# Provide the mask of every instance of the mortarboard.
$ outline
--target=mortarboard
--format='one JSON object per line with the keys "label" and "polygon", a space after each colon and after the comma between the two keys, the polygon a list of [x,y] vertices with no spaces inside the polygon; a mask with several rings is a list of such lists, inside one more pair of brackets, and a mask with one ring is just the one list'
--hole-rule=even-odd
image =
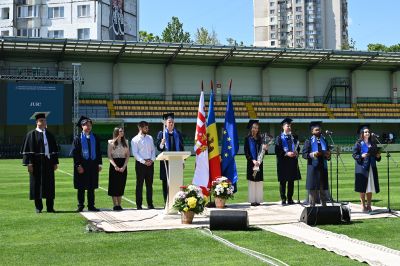
{"label": "mortarboard", "polygon": [[367,128],[368,128],[369,130],[370,126],[369,124],[361,124],[363,125],[359,125],[357,131],[358,134],[361,134],[362,131]]}
{"label": "mortarboard", "polygon": [[47,118],[47,116],[51,113],[49,112],[36,112],[29,118],[32,120],[37,120],[41,118]]}
{"label": "mortarboard", "polygon": [[83,127],[81,126],[88,122],[92,123],[92,120],[89,118],[85,116],[81,116],[76,125],[78,127]]}
{"label": "mortarboard", "polygon": [[319,127],[320,129],[322,122],[323,121],[311,121],[309,125],[310,130],[311,130],[316,127]]}
{"label": "mortarboard", "polygon": [[174,119],[174,113],[166,113],[164,114],[163,115],[163,120]]}
{"label": "mortarboard", "polygon": [[293,120],[290,118],[286,117],[286,118],[282,120],[280,124],[283,126],[285,124],[291,124]]}

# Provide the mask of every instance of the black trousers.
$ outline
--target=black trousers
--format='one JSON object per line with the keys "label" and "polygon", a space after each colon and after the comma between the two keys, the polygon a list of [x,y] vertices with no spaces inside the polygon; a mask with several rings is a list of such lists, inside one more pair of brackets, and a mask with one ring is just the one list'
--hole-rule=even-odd
{"label": "black trousers", "polygon": [[[294,186],[294,180],[289,180],[291,181],[280,181],[280,192],[281,200],[283,201],[287,201],[285,200],[291,201],[293,200]],[[287,198],[286,195],[286,182],[287,184]]]}
{"label": "black trousers", "polygon": [[143,185],[145,182],[146,188],[146,199],[148,206],[153,205],[153,198],[152,200],[153,188],[154,164],[154,163],[150,166],[148,166],[137,161],[136,162],[135,166],[137,182],[136,183],[136,203],[137,207],[141,207],[142,206],[143,198],[142,194],[143,192]]}
{"label": "black trousers", "polygon": [[[88,208],[96,207],[95,206],[95,189],[88,189],[87,192]],[[78,189],[77,192],[78,203],[78,207],[84,207],[85,197],[85,189]]]}
{"label": "black trousers", "polygon": [[[46,199],[46,206],[48,211],[54,209],[54,199]],[[41,210],[43,209],[43,204],[42,199],[35,199],[35,205],[36,209]]]}
{"label": "black trousers", "polygon": [[163,191],[164,203],[166,203],[168,194],[168,181],[165,179],[160,180],[162,181],[162,187]]}

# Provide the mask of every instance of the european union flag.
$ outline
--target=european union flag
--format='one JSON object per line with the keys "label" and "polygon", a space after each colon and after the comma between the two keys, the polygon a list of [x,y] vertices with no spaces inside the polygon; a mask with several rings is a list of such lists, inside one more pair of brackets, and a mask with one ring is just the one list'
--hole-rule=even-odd
{"label": "european union flag", "polygon": [[221,155],[222,160],[221,165],[222,171],[222,175],[226,177],[231,180],[232,184],[236,185],[238,178],[235,160],[234,158],[238,151],[239,147],[237,130],[235,120],[234,109],[231,95],[231,91],[229,90],[224,126]]}

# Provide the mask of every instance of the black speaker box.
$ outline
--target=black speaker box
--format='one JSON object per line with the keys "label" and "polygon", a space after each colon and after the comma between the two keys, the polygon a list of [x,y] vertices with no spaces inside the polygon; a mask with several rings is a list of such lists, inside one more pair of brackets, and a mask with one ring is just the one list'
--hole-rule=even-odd
{"label": "black speaker box", "polygon": [[248,220],[248,215],[247,211],[235,210],[212,210],[210,213],[210,230],[247,230],[249,225]]}
{"label": "black speaker box", "polygon": [[336,224],[340,224],[342,220],[341,206],[329,206],[321,207],[323,206],[319,206],[317,207],[305,207],[302,212],[300,217],[300,221],[305,223],[309,225],[317,225]]}

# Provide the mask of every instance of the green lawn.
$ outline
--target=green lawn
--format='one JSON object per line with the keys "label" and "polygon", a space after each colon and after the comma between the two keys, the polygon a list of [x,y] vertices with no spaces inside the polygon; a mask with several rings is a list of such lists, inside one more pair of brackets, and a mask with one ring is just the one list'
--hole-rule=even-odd
{"label": "green lawn", "polygon": [[[0,215],[1,221],[0,234],[1,242],[0,247],[1,261],[8,265],[89,264],[108,264],[119,265],[124,264],[147,265],[238,265],[246,263],[253,265],[262,264],[258,260],[233,250],[211,239],[197,230],[178,230],[132,233],[111,234],[101,233],[86,233],[86,220],[74,211],[76,207],[76,192],[73,188],[72,177],[59,171],[56,174],[56,194],[55,207],[58,213],[54,214],[35,214],[33,202],[28,200],[29,181],[25,166],[21,166],[20,160],[0,160]],[[244,247],[268,254],[282,260],[291,265],[349,265],[358,263],[349,259],[341,257],[329,252],[310,247],[293,240],[260,230],[251,230],[244,232],[221,231],[216,234]],[[400,225],[399,218],[357,222],[348,225],[334,226],[323,226],[323,228],[375,243],[381,244],[400,250],[400,237],[396,230]],[[343,155],[347,171],[340,165],[339,200],[358,202],[358,194],[353,192],[354,180],[354,162],[350,155]],[[264,161],[264,191],[265,201],[279,201],[279,195],[274,156],[267,156]],[[245,202],[247,198],[247,183],[244,177],[245,169],[245,160],[243,156],[238,156],[237,161],[239,176],[238,192],[232,202]],[[387,206],[386,164],[385,159],[379,166],[381,193],[374,196],[374,204],[378,206]],[[400,169],[392,167],[391,194],[391,209],[400,209],[400,183],[399,179]],[[135,177],[134,179],[133,159],[129,166],[128,179],[125,196],[134,201]],[[99,189],[96,193],[96,206],[100,208],[112,208],[112,202],[105,191]],[[154,185],[154,202],[157,208],[163,205],[160,180],[156,174]],[[187,161],[185,169],[185,183],[190,183],[193,172],[194,156]],[[108,166],[105,161],[100,180],[101,187],[108,189]],[[59,169],[72,174],[72,159],[61,159]],[[305,199],[304,179],[300,183],[300,198]],[[123,208],[134,208],[131,203],[123,201]],[[305,178],[305,162],[300,169]],[[400,154],[394,154],[394,159],[400,161]],[[333,191],[334,198],[336,198],[336,184]],[[156,173],[158,173],[158,163],[156,163]]]}

